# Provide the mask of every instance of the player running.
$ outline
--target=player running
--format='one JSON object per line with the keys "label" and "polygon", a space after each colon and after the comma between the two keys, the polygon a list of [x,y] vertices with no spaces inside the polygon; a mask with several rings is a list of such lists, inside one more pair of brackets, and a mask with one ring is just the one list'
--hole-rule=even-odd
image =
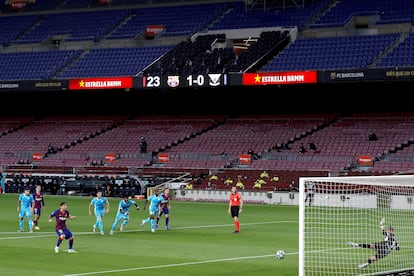
{"label": "player running", "polygon": [[76,216],[72,216],[68,210],[67,209],[67,203],[65,202],[61,202],[59,208],[51,213],[48,219],[50,223],[54,217],[56,222],[55,230],[58,237],[58,239],[55,248],[55,253],[59,253],[60,246],[63,240],[68,240],[69,244],[68,253],[78,253],[73,248],[74,241],[74,237],[72,233],[68,228],[66,224],[67,219],[68,220],[72,220],[76,218]]}
{"label": "player running", "polygon": [[97,191],[96,197],[93,198],[90,202],[88,209],[89,216],[93,215],[92,214],[91,209],[93,205],[94,209],[94,213],[96,218],[95,222],[93,226],[93,232],[95,232],[98,227],[101,235],[104,235],[103,219],[104,215],[109,213],[110,209],[110,204],[107,198],[103,196],[102,191]]}
{"label": "player running", "polygon": [[129,221],[129,208],[133,205],[135,206],[137,211],[140,209],[136,202],[129,197],[126,193],[123,197],[123,199],[119,202],[118,206],[118,210],[115,219],[114,223],[113,223],[110,231],[110,235],[114,234],[115,229],[121,220],[123,220],[123,221],[120,227],[120,231],[123,231],[125,226]]}
{"label": "player running", "polygon": [[170,203],[170,199],[169,194],[170,190],[169,188],[165,188],[163,193],[160,195],[163,197],[163,201],[160,203],[160,207],[159,212],[157,217],[156,222],[155,228],[158,229],[158,224],[160,219],[163,214],[165,215],[165,230],[169,230],[169,223]]}
{"label": "player running", "polygon": [[154,193],[149,196],[145,202],[143,210],[144,209],[145,211],[148,201],[149,203],[149,217],[146,219],[142,220],[141,227],[148,222],[150,222],[151,228],[151,232],[154,233],[155,231],[155,218],[158,214],[159,212],[159,208],[160,204],[164,201],[164,199],[159,193],[161,192],[157,189],[154,189]]}

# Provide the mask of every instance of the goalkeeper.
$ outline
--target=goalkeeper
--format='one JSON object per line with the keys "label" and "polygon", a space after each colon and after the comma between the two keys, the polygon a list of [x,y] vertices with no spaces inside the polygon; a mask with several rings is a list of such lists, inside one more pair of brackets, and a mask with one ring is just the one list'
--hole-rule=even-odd
{"label": "goalkeeper", "polygon": [[394,227],[390,226],[385,227],[385,219],[383,218],[380,223],[380,227],[382,231],[383,237],[383,241],[379,242],[367,244],[360,243],[348,242],[349,245],[353,247],[358,247],[372,249],[376,251],[375,255],[368,258],[367,262],[362,264],[358,265],[358,268],[362,269],[366,267],[377,260],[381,259],[388,255],[392,250],[400,250],[400,247],[394,234]]}

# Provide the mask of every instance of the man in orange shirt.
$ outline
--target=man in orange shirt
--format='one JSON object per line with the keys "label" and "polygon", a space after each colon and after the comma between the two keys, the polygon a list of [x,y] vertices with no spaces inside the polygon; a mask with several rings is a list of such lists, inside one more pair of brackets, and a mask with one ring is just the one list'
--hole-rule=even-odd
{"label": "man in orange shirt", "polygon": [[237,187],[233,186],[231,189],[229,205],[228,209],[228,213],[230,214],[234,221],[235,229],[234,234],[240,234],[240,230],[239,213],[242,212],[243,204],[243,202],[241,194],[237,192]]}

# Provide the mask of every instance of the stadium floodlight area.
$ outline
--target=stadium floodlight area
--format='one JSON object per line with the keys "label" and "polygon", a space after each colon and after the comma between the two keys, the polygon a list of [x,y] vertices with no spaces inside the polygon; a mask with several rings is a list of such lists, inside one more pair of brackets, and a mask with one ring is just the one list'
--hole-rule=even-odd
{"label": "stadium floodlight area", "polygon": [[[299,275],[414,275],[414,212],[413,208],[414,188],[414,175],[393,175],[389,176],[310,177],[300,177],[299,185]],[[372,256],[376,256],[376,250],[367,248],[367,244],[384,241],[385,237],[383,232],[388,226],[392,226],[396,241],[398,241],[399,250],[393,250],[383,258],[377,258],[368,265],[364,266]],[[308,191],[314,193],[312,197],[307,196]],[[306,187],[313,184],[313,190]]]}

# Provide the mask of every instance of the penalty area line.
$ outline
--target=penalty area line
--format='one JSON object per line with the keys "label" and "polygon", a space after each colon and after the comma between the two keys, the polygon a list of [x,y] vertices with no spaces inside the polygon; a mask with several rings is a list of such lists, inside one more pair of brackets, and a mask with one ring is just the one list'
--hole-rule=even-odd
{"label": "penalty area line", "polygon": [[193,262],[189,262],[176,264],[172,264],[153,266],[131,268],[112,270],[89,272],[88,272],[73,274],[66,274],[63,276],[73,276],[92,275],[110,273],[126,272],[131,271],[146,270],[164,268],[185,266],[202,264],[213,263],[232,261],[234,261],[246,259],[253,259],[271,257],[276,257],[274,256],[276,255],[272,254],[271,255],[251,256],[243,257],[227,258],[223,259],[211,260]]}

